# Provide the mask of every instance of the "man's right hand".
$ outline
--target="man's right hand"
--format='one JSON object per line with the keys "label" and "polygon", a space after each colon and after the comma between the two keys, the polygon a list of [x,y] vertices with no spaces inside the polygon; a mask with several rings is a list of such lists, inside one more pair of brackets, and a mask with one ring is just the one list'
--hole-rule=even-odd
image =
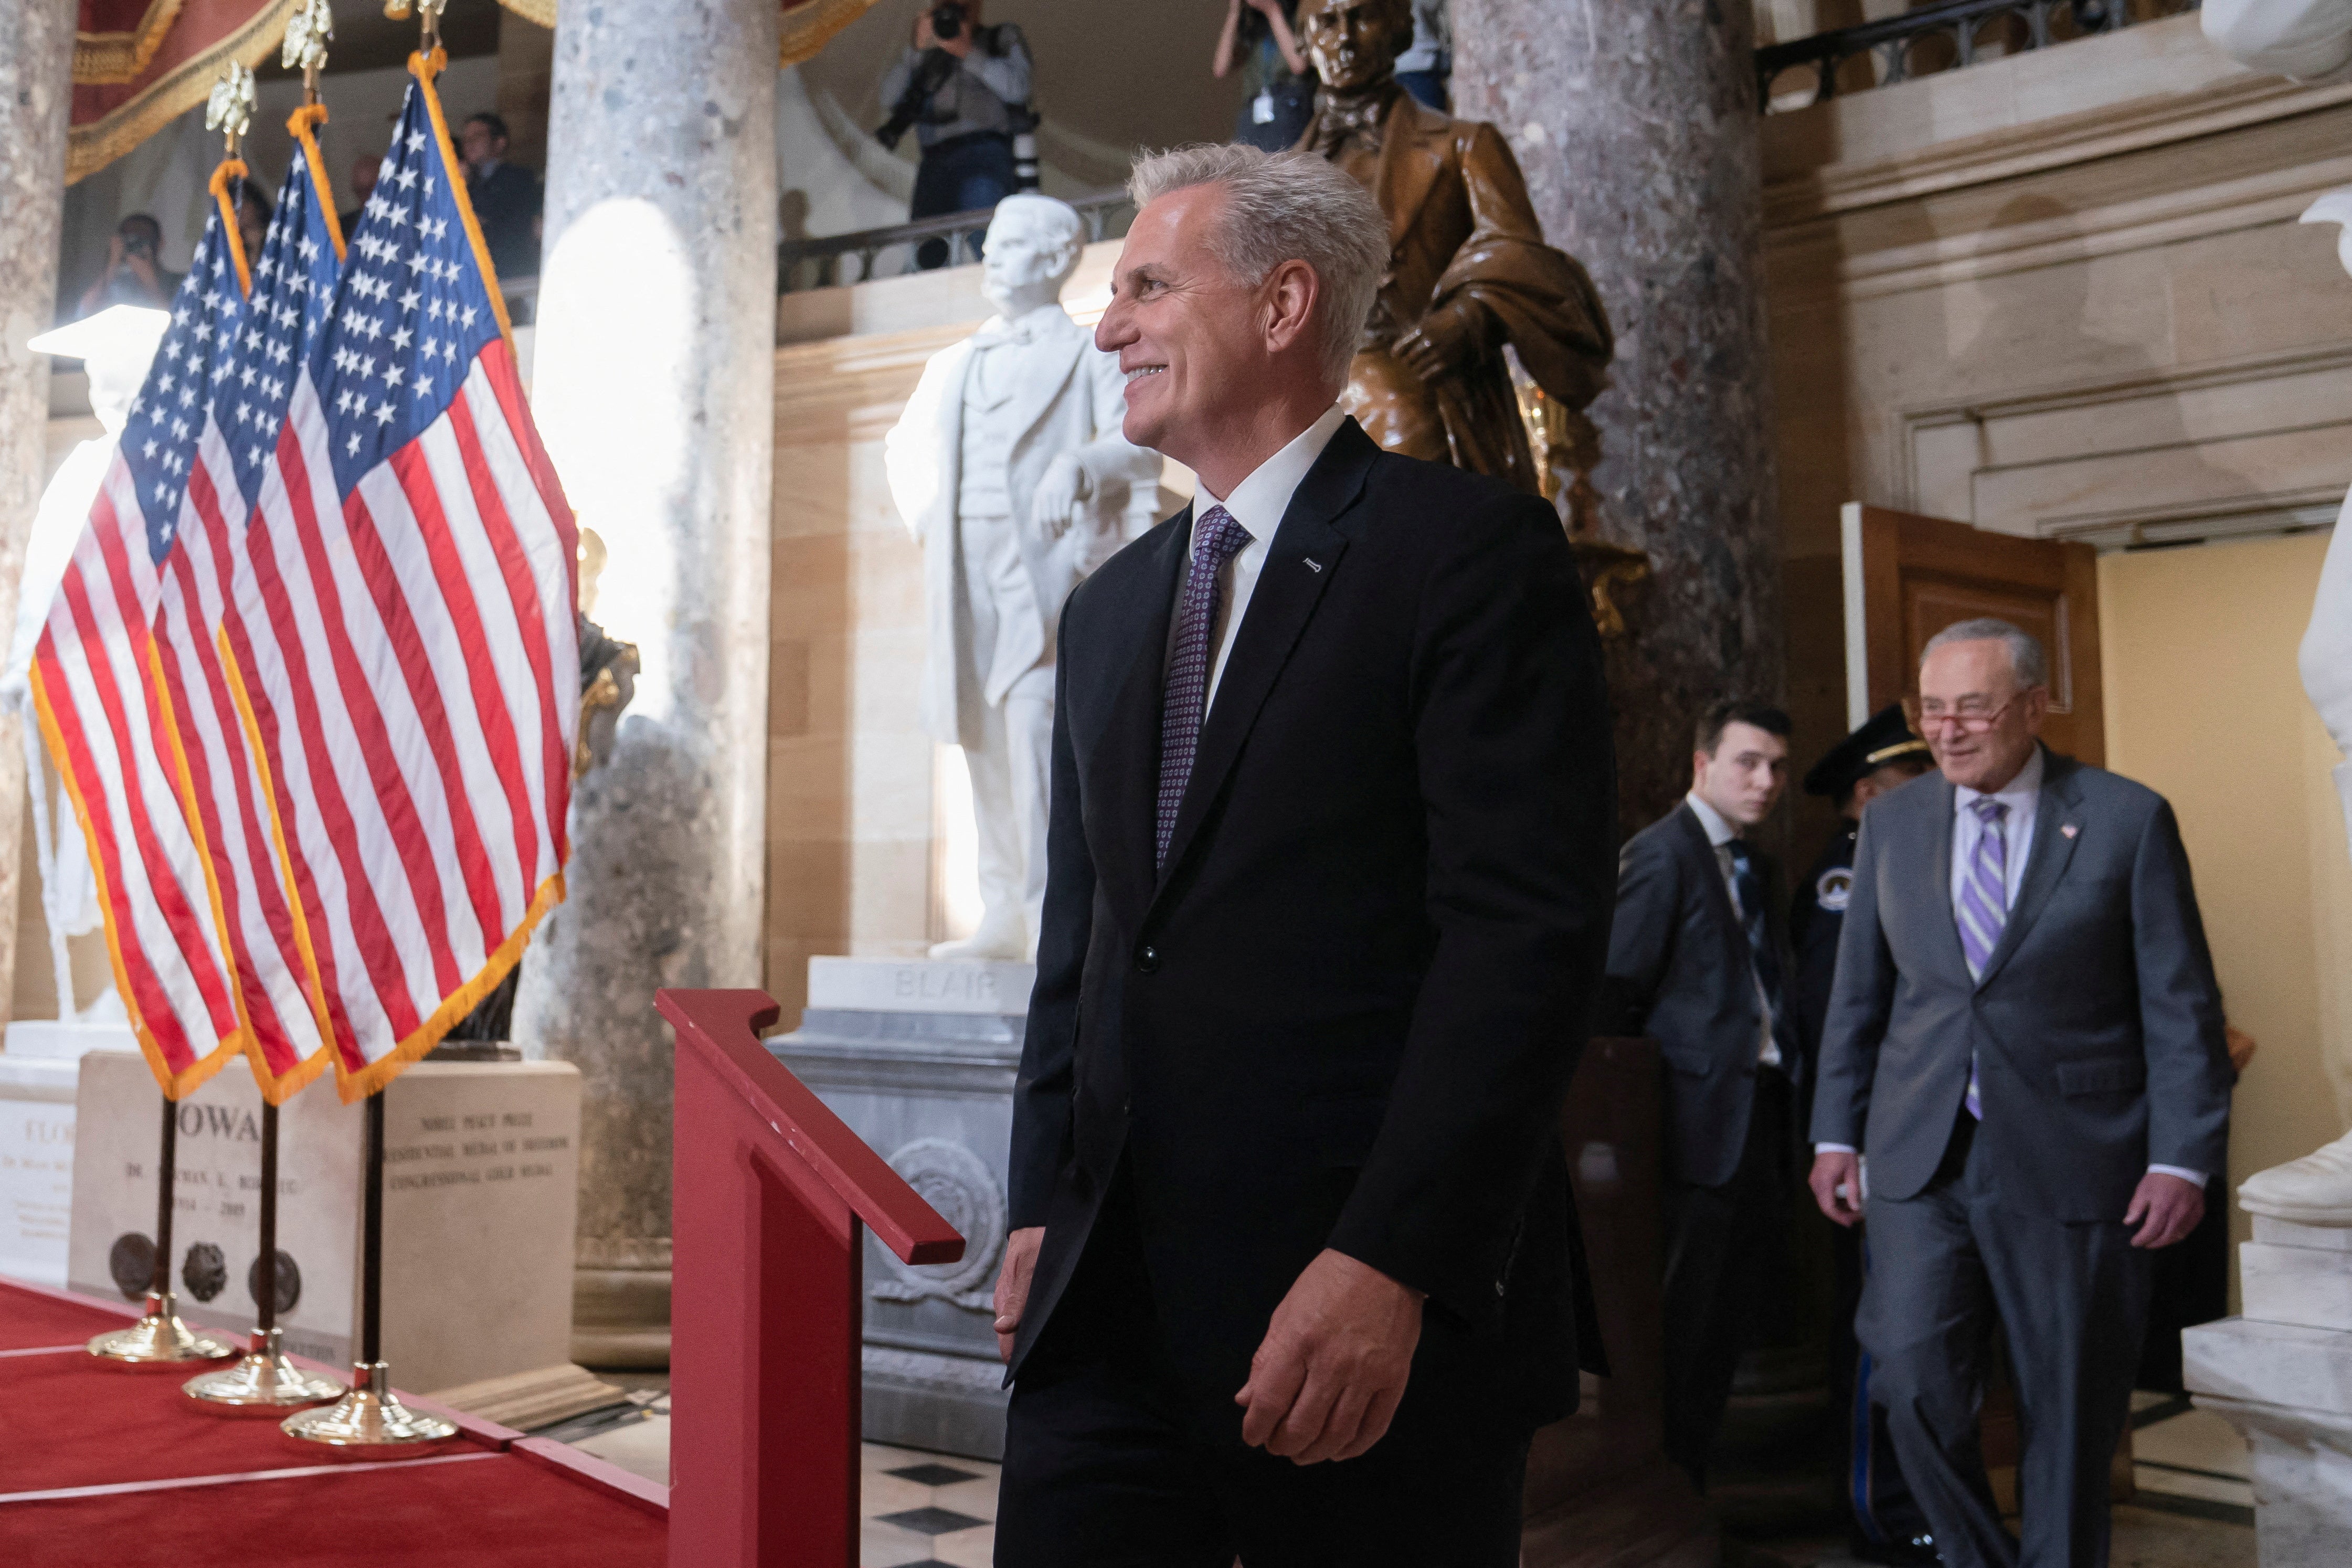
{"label": "man's right hand", "polygon": [[1850,1152],[1824,1151],[1817,1154],[1808,1183],[1822,1213],[1834,1223],[1850,1227],[1863,1219],[1859,1155]]}
{"label": "man's right hand", "polygon": [[1013,1230],[1008,1235],[1004,1258],[994,1290],[994,1330],[999,1342],[1001,1360],[1010,1363],[1015,1337],[1021,1325],[1045,1232],[1043,1226]]}

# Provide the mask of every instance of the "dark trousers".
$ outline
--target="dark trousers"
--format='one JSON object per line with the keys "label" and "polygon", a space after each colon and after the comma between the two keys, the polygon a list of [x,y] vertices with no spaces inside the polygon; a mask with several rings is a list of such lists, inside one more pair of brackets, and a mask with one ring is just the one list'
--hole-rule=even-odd
{"label": "dark trousers", "polygon": [[1069,1285],[1012,1394],[996,1522],[997,1568],[1231,1568],[1237,1558],[1248,1568],[1516,1568],[1528,1433],[1499,1422],[1465,1420],[1436,1390],[1411,1386],[1389,1433],[1365,1456],[1303,1468],[1239,1443],[1232,1390],[1192,1387],[1171,1358],[1156,1316],[1124,1173],[1115,1183]]}
{"label": "dark trousers", "polygon": [[[2108,1469],[2126,1420],[2149,1299],[2149,1254],[2132,1247],[2121,1223],[2068,1223],[1995,1203],[1989,1161],[1977,1155],[1973,1121],[1963,1114],[1937,1177],[1916,1197],[1899,1202],[1871,1195],[1865,1208],[1874,1261],[1856,1330],[1875,1367],[1874,1398],[1884,1409],[1906,1479],[1931,1524],[1939,1553],[1949,1568],[2101,1568],[2109,1558]],[[1979,1415],[1995,1327],[2002,1334],[2020,1409],[2021,1542],[2008,1535],[1994,1503],[1979,1447]]]}
{"label": "dark trousers", "polygon": [[[977,133],[951,139],[922,151],[910,207],[910,219],[917,220],[970,211],[990,210],[1014,190],[1015,164],[1011,139],[1003,136]],[[917,259],[920,269],[934,269],[949,263],[949,247],[945,240],[932,238],[918,246]],[[978,260],[982,246],[977,235],[969,242],[973,258]]]}
{"label": "dark trousers", "polygon": [[1776,1068],[1759,1068],[1741,1158],[1729,1181],[1712,1187],[1667,1179],[1663,1189],[1665,1253],[1663,1310],[1664,1451],[1704,1489],[1707,1456],[1721,1423],[1741,1353],[1749,1342],[1785,1254],[1787,1163],[1791,1109],[1790,1079]]}
{"label": "dark trousers", "polygon": [[1876,1550],[1897,1547],[1930,1532],[1930,1526],[1903,1479],[1885,1415],[1871,1399],[1875,1369],[1854,1335],[1855,1317],[1873,1263],[1866,1227],[1836,1227],[1832,1238],[1835,1277],[1830,1335],[1832,1395],[1844,1426],[1845,1491],[1856,1541]]}

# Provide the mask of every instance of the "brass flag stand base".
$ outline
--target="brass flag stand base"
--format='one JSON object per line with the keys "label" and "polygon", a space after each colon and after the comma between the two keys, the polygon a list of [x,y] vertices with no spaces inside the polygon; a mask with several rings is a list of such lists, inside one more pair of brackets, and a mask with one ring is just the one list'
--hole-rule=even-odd
{"label": "brass flag stand base", "polygon": [[342,1386],[331,1379],[308,1373],[289,1363],[281,1351],[281,1331],[275,1326],[255,1329],[249,1352],[232,1367],[199,1374],[184,1384],[184,1393],[201,1404],[232,1413],[263,1414],[332,1400],[343,1392]]}
{"label": "brass flag stand base", "polygon": [[97,1336],[88,1342],[88,1353],[101,1359],[132,1366],[167,1366],[222,1359],[236,1354],[234,1346],[214,1336],[190,1330],[179,1318],[173,1295],[168,1290],[149,1292],[144,1315],[132,1326]]}
{"label": "brass flag stand base", "polygon": [[207,1407],[226,1413],[266,1414],[334,1399],[344,1391],[334,1380],[301,1371],[284,1356],[277,1317],[280,1306],[277,1244],[278,1161],[279,1140],[278,1107],[264,1102],[261,1119],[258,1258],[256,1266],[255,1293],[260,1314],[247,1353],[235,1366],[199,1375],[184,1384],[183,1393]]}
{"label": "brass flag stand base", "polygon": [[391,1387],[387,1365],[381,1358],[382,1225],[384,1129],[382,1089],[366,1100],[362,1252],[361,1346],[350,1389],[334,1405],[299,1412],[281,1422],[281,1429],[290,1436],[331,1446],[354,1447],[425,1443],[456,1436],[457,1426],[443,1418],[408,1410]]}
{"label": "brass flag stand base", "polygon": [[236,1354],[234,1346],[214,1336],[191,1331],[179,1317],[171,1286],[172,1227],[176,1174],[177,1106],[167,1097],[163,1101],[158,1166],[159,1203],[154,1262],[143,1316],[131,1327],[99,1335],[88,1342],[88,1353],[101,1360],[130,1366],[170,1366],[221,1359]]}
{"label": "brass flag stand base", "polygon": [[394,1445],[431,1442],[456,1436],[457,1425],[443,1418],[409,1410],[391,1387],[386,1363],[377,1361],[354,1364],[352,1388],[332,1405],[299,1412],[281,1422],[281,1429],[293,1437],[337,1447]]}

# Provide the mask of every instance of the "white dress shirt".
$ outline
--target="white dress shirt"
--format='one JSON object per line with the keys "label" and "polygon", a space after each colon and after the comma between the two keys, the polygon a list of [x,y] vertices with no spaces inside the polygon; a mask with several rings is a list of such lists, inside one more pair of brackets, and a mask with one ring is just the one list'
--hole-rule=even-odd
{"label": "white dress shirt", "polygon": [[[1745,925],[1747,916],[1738,887],[1730,843],[1739,836],[1735,826],[1695,791],[1686,795],[1686,801],[1707,836],[1737,917]],[[1772,1010],[1769,998],[1751,960],[1751,976],[1757,994],[1760,1022],[1760,1039],[1757,1060],[1765,1065],[1778,1067],[1783,1060],[1774,1036]]]}
{"label": "white dress shirt", "polygon": [[[1988,796],[2010,807],[2002,822],[2005,839],[2004,882],[2004,912],[2013,911],[2022,888],[2032,843],[2045,768],[2043,752],[2038,743],[2024,765],[2006,785],[1993,792],[1983,792],[1954,784],[1954,824],[1950,886],[1956,924],[1969,868],[1982,837],[1983,824],[1972,804]],[[2171,1175],[2202,1187],[2208,1179],[2203,1172],[2152,1163],[2148,1171]],[[1850,1146],[1827,1142],[1816,1144],[1817,1152],[1854,1152]]]}
{"label": "white dress shirt", "polygon": [[[1225,581],[1213,637],[1213,656],[1202,710],[1203,721],[1213,703],[1220,679],[1271,543],[1295,493],[1347,416],[1336,405],[1234,487],[1231,498],[1217,498],[1202,485],[1197,492],[1194,506],[1195,527],[1190,547],[1197,552],[1200,535],[1196,521],[1213,506],[1223,506],[1251,539],[1224,566]],[[1180,575],[1176,598],[1181,607],[1185,583]],[[1177,627],[1171,621],[1171,647]]]}

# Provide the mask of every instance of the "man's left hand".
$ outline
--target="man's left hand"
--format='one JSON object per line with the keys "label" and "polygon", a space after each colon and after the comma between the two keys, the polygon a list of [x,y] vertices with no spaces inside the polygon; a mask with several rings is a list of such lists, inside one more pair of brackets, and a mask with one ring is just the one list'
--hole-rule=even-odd
{"label": "man's left hand", "polygon": [[2188,1237],[2202,1218],[2205,1205],[2202,1188],[2184,1179],[2152,1170],[2145,1174],[2135,1193],[2123,1222],[2127,1227],[2138,1226],[2131,1245],[2145,1249],[2157,1249],[2175,1244]]}
{"label": "man's left hand", "polygon": [[1386,1432],[1402,1396],[1422,1328],[1423,1295],[1351,1257],[1326,1248],[1301,1274],[1275,1312],[1235,1403],[1244,1407],[1244,1440],[1301,1465],[1355,1458],[1369,1450]]}

